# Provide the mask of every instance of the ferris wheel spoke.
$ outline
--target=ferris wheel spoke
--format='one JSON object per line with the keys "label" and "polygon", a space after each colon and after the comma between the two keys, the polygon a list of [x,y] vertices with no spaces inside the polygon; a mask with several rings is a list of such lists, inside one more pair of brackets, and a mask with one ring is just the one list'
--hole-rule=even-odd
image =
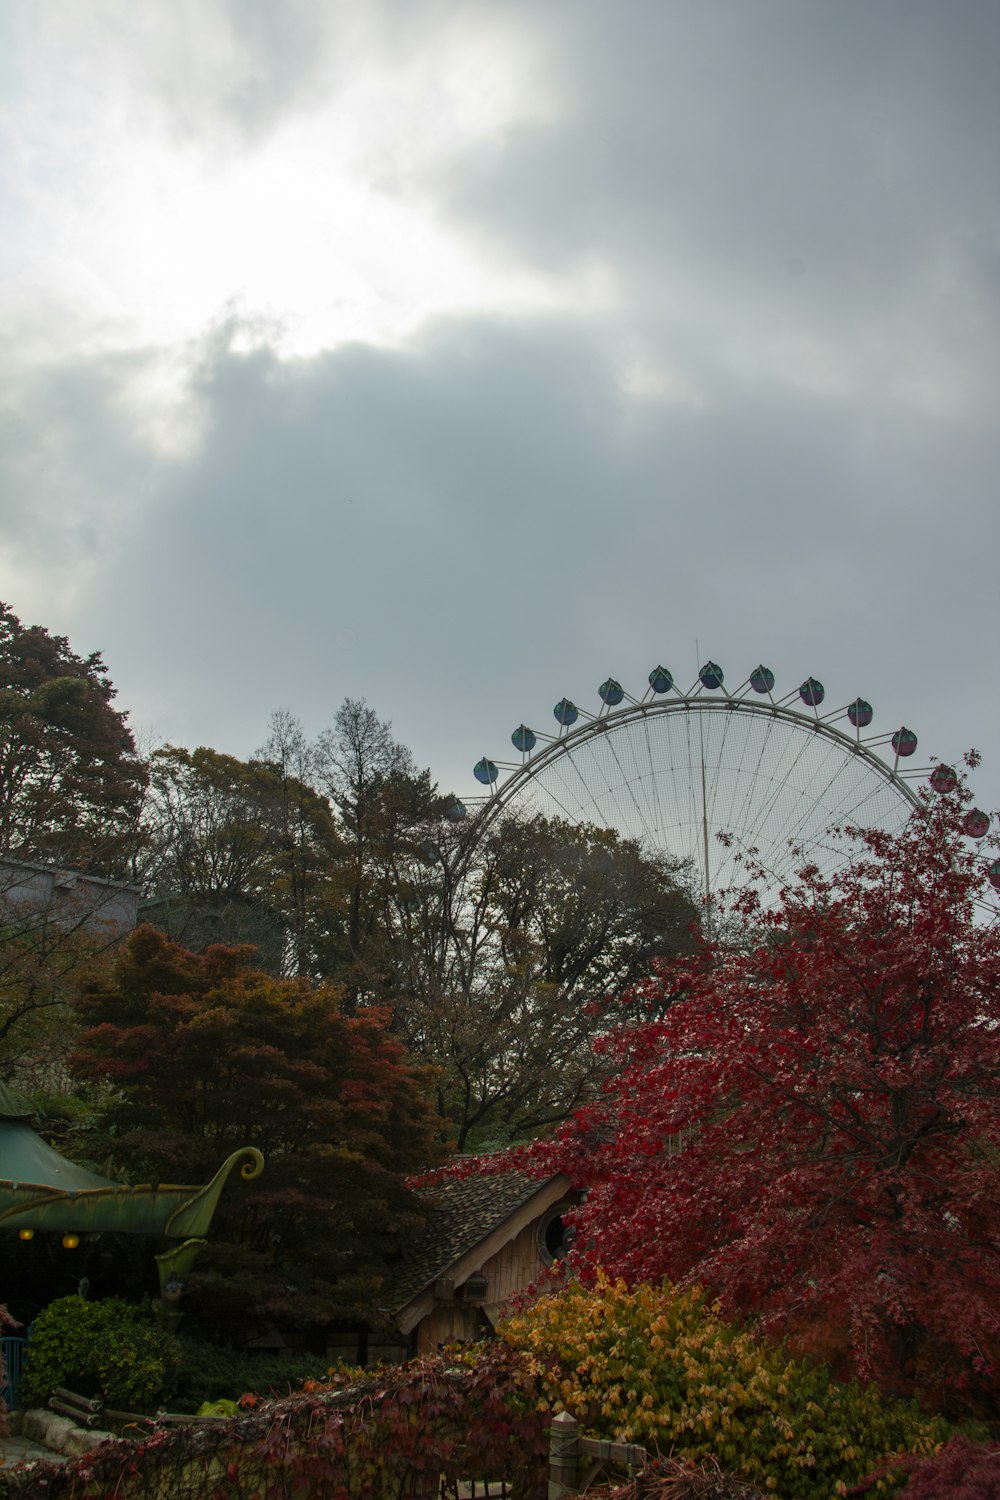
{"label": "ferris wheel spoke", "polygon": [[718,752],[713,758],[712,791],[708,811],[710,824],[715,826],[716,811],[720,782],[725,760],[726,749],[734,719],[732,712],[723,714],[723,727]]}
{"label": "ferris wheel spoke", "polygon": [[[569,756],[570,768],[578,777],[585,791],[587,800],[584,805],[587,811],[586,821],[599,824],[600,818],[595,815],[600,802],[598,795],[594,792],[588,780],[584,775],[580,760],[575,756]],[[617,793],[604,772],[603,777],[604,785],[603,790],[614,809],[614,826],[621,828],[629,823]],[[596,754],[590,753],[587,771],[600,772]],[[593,747],[587,747],[593,751]]]}
{"label": "ferris wheel spoke", "polygon": [[[646,835],[651,837],[652,833],[645,816],[622,764],[614,744],[609,738],[601,742],[609,749],[622,776],[623,783],[639,818]],[[626,742],[632,747],[633,761],[635,757],[634,740],[630,739]]]}
{"label": "ferris wheel spoke", "polygon": [[[720,822],[720,831],[735,832],[749,825],[753,808],[760,805],[762,794],[761,787],[767,785],[769,779],[765,767],[774,725],[772,720],[746,720],[743,726],[742,752],[732,775],[732,793],[724,822]],[[740,767],[752,758],[752,769],[748,772],[741,772]],[[756,735],[757,751],[753,757],[754,735]]]}
{"label": "ferris wheel spoke", "polygon": [[687,715],[685,721],[687,746],[687,773],[686,780],[688,804],[688,824],[691,829],[696,828],[698,821],[696,800],[697,794],[695,778],[695,768],[697,763],[693,753],[692,740],[692,725],[691,716]]}
{"label": "ferris wheel spoke", "polygon": [[[809,829],[809,839],[814,843],[826,840],[828,827],[835,821],[835,813],[825,799],[830,786],[836,781],[839,770],[843,770],[843,763],[828,778],[826,785],[820,791],[819,783],[826,774],[829,762],[835,752],[828,745],[823,754],[817,758],[815,747],[811,758],[817,762],[812,771],[809,782],[801,789],[799,802],[789,809],[789,813],[778,832],[782,842],[792,848],[798,848],[804,840],[805,831]],[[822,846],[831,850],[834,846],[828,842]]]}
{"label": "ferris wheel spoke", "polygon": [[[731,715],[727,724],[727,738],[740,739],[740,745],[735,747],[734,766],[726,766],[727,786],[728,794],[724,811],[719,814],[717,819],[713,819],[714,826],[723,829],[732,827],[734,822],[734,810],[740,794],[742,777],[739,768],[743,761],[749,745],[748,725],[742,725],[738,732],[734,720],[736,715]],[[724,747],[720,752],[720,762],[723,758]]]}
{"label": "ferris wheel spoke", "polygon": [[[681,809],[684,804],[684,797],[689,784],[690,777],[685,771],[682,782],[678,781],[680,756],[676,751],[670,749],[667,753],[668,763],[670,768],[672,793],[669,805],[675,809]],[[678,731],[678,719],[664,719],[662,727],[666,734],[661,734],[661,740],[668,737],[668,745],[672,746],[678,740],[682,738]],[[686,737],[689,741],[690,729],[689,716],[683,715],[683,723]],[[684,854],[688,855],[690,851],[685,849]]]}
{"label": "ferris wheel spoke", "polygon": [[569,808],[550,790],[548,793],[548,797],[558,808],[563,817],[575,827],[579,827],[582,821],[578,813],[575,813]]}
{"label": "ferris wheel spoke", "polygon": [[[834,752],[831,745],[827,745],[822,749],[819,764],[812,770],[807,787],[801,790],[797,803],[790,804],[786,818],[776,832],[776,836],[784,844],[796,845],[799,834],[816,810],[821,808],[826,812],[825,792],[836,777],[839,769],[843,770],[843,761],[823,790],[814,793],[811,789],[814,782],[818,782]],[[814,742],[810,747],[810,759],[816,759],[816,746]]]}
{"label": "ferris wheel spoke", "polygon": [[[759,790],[765,758],[775,721],[771,719],[763,720],[763,730],[759,734],[759,747],[752,773],[746,780],[746,784],[742,800],[737,808],[736,801],[737,783],[734,783],[734,796],[726,826],[727,830],[745,826],[750,816],[752,807],[757,804],[760,795]],[[747,740],[749,741],[750,724],[747,724]]]}
{"label": "ferris wheel spoke", "polygon": [[[789,781],[798,768],[807,751],[809,741],[802,739],[790,763],[786,766],[779,763],[772,772],[772,791],[762,804],[757,814],[746,830],[750,843],[750,848],[756,846],[764,829],[772,818],[782,799],[787,793]],[[785,749],[790,752],[793,743],[789,741]],[[784,758],[783,752],[779,751],[780,759]],[[774,839],[769,841],[773,847]]]}
{"label": "ferris wheel spoke", "polygon": [[[849,785],[843,788],[842,794],[837,802],[829,808],[829,819],[832,826],[839,827],[850,813],[856,812],[871,796],[877,796],[879,788],[875,785],[861,797],[856,789],[852,791]],[[840,769],[830,781],[824,791],[824,795],[840,780],[848,780],[845,766]]]}
{"label": "ferris wheel spoke", "polygon": [[649,770],[650,783],[654,793],[656,812],[656,829],[661,833],[665,826],[665,822],[660,791],[660,780],[654,768],[648,718],[644,717],[642,721],[644,742]]}
{"label": "ferris wheel spoke", "polygon": [[[734,712],[724,713],[721,733],[712,725],[714,737],[718,739],[718,749],[713,751],[712,791],[708,809],[708,823],[711,830],[716,832],[729,826],[729,813],[737,792],[739,777],[733,774],[726,762],[727,749],[731,741],[738,737]],[[731,878],[728,872],[733,863],[732,857],[725,845],[715,838],[711,838],[709,861],[715,868],[715,883],[720,886],[726,886]],[[728,791],[728,807],[724,818],[718,812],[720,795],[725,783]],[[745,731],[743,737],[744,744],[746,739]]]}
{"label": "ferris wheel spoke", "polygon": [[856,826],[865,826],[865,820],[871,810],[871,804],[884,798],[885,788],[874,782],[865,796],[854,802],[849,809],[845,804],[842,816]]}

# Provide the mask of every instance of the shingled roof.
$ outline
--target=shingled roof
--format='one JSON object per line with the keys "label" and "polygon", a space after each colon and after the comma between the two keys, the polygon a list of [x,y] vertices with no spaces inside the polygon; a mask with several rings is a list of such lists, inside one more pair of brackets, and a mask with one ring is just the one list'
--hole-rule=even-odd
{"label": "shingled roof", "polygon": [[540,1179],[521,1172],[513,1171],[502,1175],[476,1175],[465,1178],[446,1178],[436,1185],[422,1190],[420,1196],[428,1206],[424,1228],[411,1244],[388,1288],[391,1308],[397,1312],[440,1277],[462,1256],[484,1240],[519,1208],[546,1187],[549,1179]]}

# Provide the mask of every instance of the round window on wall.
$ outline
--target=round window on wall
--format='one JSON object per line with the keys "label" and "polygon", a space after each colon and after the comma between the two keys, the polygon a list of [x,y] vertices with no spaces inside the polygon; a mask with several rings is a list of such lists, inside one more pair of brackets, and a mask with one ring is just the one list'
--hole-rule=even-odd
{"label": "round window on wall", "polygon": [[565,1256],[572,1247],[576,1236],[575,1227],[564,1222],[563,1215],[569,1212],[574,1205],[568,1201],[553,1206],[539,1221],[536,1236],[536,1241],[539,1255],[545,1265],[551,1265]]}

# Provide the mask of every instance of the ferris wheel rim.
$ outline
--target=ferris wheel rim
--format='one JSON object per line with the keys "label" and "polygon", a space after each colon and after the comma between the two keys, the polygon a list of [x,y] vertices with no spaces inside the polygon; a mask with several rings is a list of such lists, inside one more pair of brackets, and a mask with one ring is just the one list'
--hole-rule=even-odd
{"label": "ferris wheel rim", "polygon": [[[536,776],[576,749],[643,720],[687,713],[739,713],[783,723],[799,731],[820,735],[865,763],[916,810],[923,804],[896,765],[887,764],[866,741],[846,733],[830,720],[774,701],[761,702],[728,694],[719,698],[693,693],[667,699],[629,702],[592,717],[553,738],[518,764],[493,762],[510,773],[499,786],[491,787],[483,797],[472,819],[478,836]],[[873,737],[879,742],[888,742],[890,735]]]}
{"label": "ferris wheel rim", "polygon": [[[761,663],[734,692],[724,686],[724,670],[712,660],[702,665],[694,685],[683,693],[666,667],[657,666],[648,674],[649,690],[640,700],[611,676],[597,689],[603,705],[594,714],[563,696],[552,710],[559,727],[555,735],[520,724],[510,738],[521,759],[517,763],[482,757],[472,772],[484,790],[462,800],[454,797],[448,819],[468,823],[457,845],[458,865],[465,866],[482,838],[534,783],[561,808],[562,815],[578,826],[620,828],[619,819],[588,816],[583,804],[574,814],[546,787],[545,774],[564,759],[580,773],[573,754],[632,726],[652,720],[685,717],[699,722],[700,762],[691,763],[689,745],[688,772],[701,767],[702,833],[706,904],[711,904],[708,823],[728,847],[742,847],[736,863],[760,856],[752,841],[740,846],[740,828],[707,813],[702,718],[728,715],[815,737],[843,756],[842,769],[853,763],[898,798],[897,809],[908,818],[926,809],[929,790],[909,784],[926,781],[938,795],[953,790],[959,778],[954,767],[931,757],[930,764],[912,764],[918,736],[908,727],[862,735],[873,721],[873,706],[860,696],[833,711],[819,712],[826,695],[823,683],[812,676],[779,698],[774,697],[775,674]],[[859,814],[872,795],[868,793],[852,808],[827,808],[826,838],[871,825]],[[966,813],[962,832],[975,843],[990,829],[991,817],[975,807]],[[782,841],[794,857],[803,854],[800,836],[807,820],[802,819]],[[1000,859],[980,861],[994,890],[1000,892]],[[977,895],[975,903],[1000,921],[1000,906]],[[627,779],[622,783],[643,823],[644,815]],[[679,854],[680,863],[699,865],[698,855],[690,850]],[[661,825],[655,821],[645,831],[658,845]],[[875,752],[877,747],[891,746],[892,761]],[[765,824],[760,818],[750,830],[751,837],[764,830]],[[690,828],[696,819],[688,817],[672,826]],[[753,776],[755,781],[765,752],[761,747]],[[776,803],[772,796],[762,816],[768,818]],[[797,787],[799,802],[809,800],[807,791]],[[757,861],[757,877],[765,874],[766,866]],[[838,726],[848,720],[853,734]],[[611,747],[619,772],[624,769]],[[675,764],[683,776],[684,759]],[[648,755],[650,740],[647,726],[645,737]],[[815,807],[822,807],[822,796],[815,798]],[[723,747],[730,729],[723,730]],[[718,782],[712,791],[713,809]],[[812,712],[804,712],[797,699]],[[776,881],[784,878],[768,872]]]}

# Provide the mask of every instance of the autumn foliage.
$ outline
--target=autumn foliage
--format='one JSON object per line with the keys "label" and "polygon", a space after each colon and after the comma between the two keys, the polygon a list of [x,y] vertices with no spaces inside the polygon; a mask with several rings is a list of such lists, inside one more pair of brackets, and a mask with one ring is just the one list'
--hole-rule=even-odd
{"label": "autumn foliage", "polygon": [[[344,1388],[319,1388],[272,1403],[247,1397],[237,1418],[194,1428],[158,1429],[141,1441],[106,1444],[82,1458],[47,1470],[41,1481],[48,1500],[107,1500],[113,1496],[143,1500],[258,1500],[264,1496],[294,1496],[298,1500],[439,1500],[444,1482],[447,1494],[457,1494],[460,1481],[507,1478],[523,1500],[542,1500],[546,1490],[546,1416],[536,1408],[534,1384],[523,1360],[507,1348],[485,1350],[472,1368],[456,1369],[437,1357],[353,1380]],[[37,1485],[41,1476],[36,1467],[30,1482]]]}
{"label": "autumn foliage", "polygon": [[[911,1404],[883,1400],[875,1387],[834,1381],[825,1365],[799,1359],[723,1319],[700,1286],[684,1290],[644,1284],[632,1289],[599,1273],[593,1286],[572,1283],[509,1318],[501,1329],[503,1339],[530,1360],[549,1401],[570,1411],[588,1432],[605,1439],[642,1444],[651,1453],[682,1455],[685,1461],[718,1464],[764,1492],[810,1500],[846,1493],[893,1453],[931,1452],[947,1435],[944,1422],[923,1416]],[[899,1470],[871,1493],[893,1494],[905,1477]]]}
{"label": "autumn foliage", "polygon": [[1000,1500],[1000,1444],[976,1444],[962,1435],[947,1444],[937,1454],[912,1463],[910,1470],[911,1476],[905,1490],[905,1500]]}
{"label": "autumn foliage", "polygon": [[419,1220],[419,1206],[403,1181],[408,1172],[427,1165],[435,1150],[436,1121],[425,1099],[425,1080],[387,1030],[386,1017],[376,1010],[345,1018],[334,987],[311,988],[307,980],[280,980],[251,968],[252,949],[215,947],[194,955],[147,926],[136,931],[124,946],[112,976],[86,985],[76,1007],[85,1029],[73,1061],[79,1077],[110,1081],[117,1092],[106,1142],[120,1171],[139,1181],[206,1182],[228,1153],[244,1145],[256,1145],[267,1159],[263,1177],[253,1183],[232,1182],[224,1194],[190,1294],[211,1325],[246,1330],[246,1317],[326,1323],[332,1319],[374,1317],[378,1289],[398,1234]]}
{"label": "autumn foliage", "polygon": [[808,865],[771,910],[745,895],[735,908],[753,942],[740,952],[709,945],[694,960],[665,965],[627,997],[646,1017],[604,1038],[617,1070],[599,1101],[530,1153],[540,1171],[565,1170],[589,1195],[579,1217],[583,1267],[602,1265],[631,1284],[662,1279],[707,1285],[730,1314],[753,1315],[767,1332],[793,1335],[801,1347],[830,1358],[841,1372],[878,1378],[887,1391],[919,1392],[940,1409],[992,1411],[1000,1337],[1000,931],[976,903],[988,892],[981,853],[962,833],[964,791],[929,798],[900,835],[848,830],[853,859],[833,878]]}

